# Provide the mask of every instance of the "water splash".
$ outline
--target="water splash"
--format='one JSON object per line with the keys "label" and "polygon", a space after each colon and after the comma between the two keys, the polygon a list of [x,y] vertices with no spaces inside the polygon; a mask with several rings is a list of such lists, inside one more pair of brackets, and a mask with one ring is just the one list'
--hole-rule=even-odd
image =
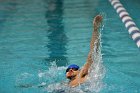
{"label": "water splash", "polygon": [[[59,82],[56,83],[55,81],[53,84],[49,84],[46,88],[47,92],[52,93],[97,93],[102,89],[104,85],[103,81],[102,81],[105,75],[105,69],[103,65],[101,50],[101,31],[102,31],[104,26],[102,24],[102,27],[100,29],[100,34],[98,40],[96,40],[95,44],[94,42],[95,46],[92,53],[92,60],[94,60],[94,62],[91,66],[90,70],[89,71],[90,74],[88,75],[88,79],[85,83],[80,85],[80,86],[73,88],[72,88],[67,85],[68,81],[62,82],[61,83]],[[56,77],[55,77],[58,73],[59,75],[59,73],[58,69],[62,68],[60,67],[55,66],[57,65],[52,65],[49,71],[53,71],[52,74],[55,75],[51,77],[53,78],[50,78],[55,80]],[[99,44],[99,47],[97,47],[97,44]],[[64,67],[62,70],[63,70],[66,68]],[[54,72],[54,71],[58,71],[58,72]],[[57,79],[59,79],[58,76]]]}
{"label": "water splash", "polygon": [[42,87],[42,88],[47,86],[51,84],[57,84],[55,83],[60,82],[66,79],[65,76],[65,71],[66,67],[57,67],[56,62],[52,62],[51,66],[48,70],[44,71],[39,71],[37,75],[37,73],[35,74],[27,72],[22,73],[16,76],[17,77],[15,83],[15,87],[22,88],[38,88]]}
{"label": "water splash", "polygon": [[[92,60],[94,60],[94,63],[92,64],[90,69],[89,72],[90,73],[89,76],[90,79],[88,80],[89,86],[87,88],[90,92],[95,93],[93,92],[97,93],[101,90],[104,85],[102,79],[104,78],[105,74],[105,68],[104,68],[102,59],[101,48],[102,47],[101,44],[101,32],[97,41],[96,39],[96,42],[93,44],[95,45],[94,49],[92,53]],[[97,47],[98,42],[99,42],[99,46],[101,47]],[[102,27],[100,31],[104,29]]]}
{"label": "water splash", "polygon": [[60,82],[64,80],[65,80],[65,71],[66,67],[57,67],[56,62],[55,61],[51,63],[51,67],[47,70],[42,72],[40,70],[38,74],[38,75],[40,83],[45,82],[47,83],[47,85],[54,83]]}
{"label": "water splash", "polygon": [[18,75],[17,76],[15,84],[15,87],[24,88],[28,88],[32,87],[38,83],[34,81],[37,81],[37,77],[33,74],[25,72],[26,73],[22,73]]}

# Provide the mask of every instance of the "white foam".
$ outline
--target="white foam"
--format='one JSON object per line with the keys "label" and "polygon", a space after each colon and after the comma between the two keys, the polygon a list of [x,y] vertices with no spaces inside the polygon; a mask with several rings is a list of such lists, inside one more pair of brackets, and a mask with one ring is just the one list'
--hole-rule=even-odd
{"label": "white foam", "polygon": [[41,73],[43,72],[39,73],[38,74],[39,77],[43,77],[45,73]]}

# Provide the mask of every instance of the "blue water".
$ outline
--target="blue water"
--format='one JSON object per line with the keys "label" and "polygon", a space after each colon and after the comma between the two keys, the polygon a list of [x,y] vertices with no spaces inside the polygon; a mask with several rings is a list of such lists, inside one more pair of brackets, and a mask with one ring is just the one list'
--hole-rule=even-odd
{"label": "blue water", "polygon": [[[106,74],[101,81],[103,83],[102,87],[98,88],[100,93],[140,93],[140,69],[139,67],[140,53],[134,41],[132,40],[123,24],[117,14],[113,8],[107,0],[47,0],[1,0],[0,3],[0,93],[48,93],[47,87],[51,84],[56,84],[60,82],[67,81],[65,77],[65,69],[68,64],[75,63],[81,66],[85,63],[89,49],[89,44],[91,36],[92,30],[92,23],[93,17],[100,13],[104,14],[104,21],[103,23],[104,27],[101,32],[102,36],[102,52],[103,56],[102,58],[103,62],[102,64],[105,68],[104,74]],[[140,0],[121,0],[122,3],[134,20],[140,29],[140,18],[139,20],[140,12],[139,14],[140,6],[139,7]]]}

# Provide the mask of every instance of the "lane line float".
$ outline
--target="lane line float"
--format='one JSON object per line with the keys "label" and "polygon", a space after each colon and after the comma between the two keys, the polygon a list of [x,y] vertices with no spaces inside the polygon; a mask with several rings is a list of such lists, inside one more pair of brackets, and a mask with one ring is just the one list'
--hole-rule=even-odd
{"label": "lane line float", "polygon": [[132,38],[136,43],[136,44],[138,47],[139,49],[140,47],[140,32],[139,28],[138,28],[133,20],[129,15],[129,14],[120,2],[119,0],[109,0],[111,4],[119,15],[119,16],[124,24],[125,24],[126,29],[127,27],[128,32]]}

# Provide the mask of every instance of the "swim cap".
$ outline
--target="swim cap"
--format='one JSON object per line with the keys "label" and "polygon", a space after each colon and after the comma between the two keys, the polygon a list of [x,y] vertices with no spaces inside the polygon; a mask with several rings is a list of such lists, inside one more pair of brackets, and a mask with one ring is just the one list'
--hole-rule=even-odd
{"label": "swim cap", "polygon": [[78,71],[79,68],[80,67],[74,64],[73,64],[69,66],[68,67],[66,70],[67,73],[69,69],[77,69]]}

